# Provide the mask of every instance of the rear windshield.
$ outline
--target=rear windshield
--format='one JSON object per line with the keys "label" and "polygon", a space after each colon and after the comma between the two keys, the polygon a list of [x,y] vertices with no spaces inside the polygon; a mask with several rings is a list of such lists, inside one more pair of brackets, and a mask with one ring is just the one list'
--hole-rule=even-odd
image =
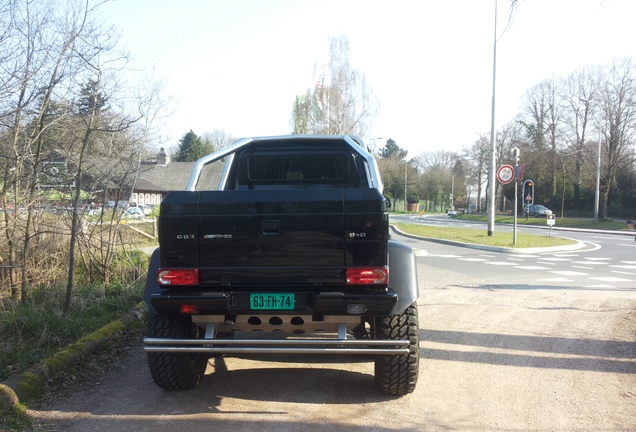
{"label": "rear windshield", "polygon": [[247,170],[247,176],[250,181],[265,182],[344,181],[350,178],[350,156],[345,153],[324,153],[270,154],[252,154],[248,157]]}

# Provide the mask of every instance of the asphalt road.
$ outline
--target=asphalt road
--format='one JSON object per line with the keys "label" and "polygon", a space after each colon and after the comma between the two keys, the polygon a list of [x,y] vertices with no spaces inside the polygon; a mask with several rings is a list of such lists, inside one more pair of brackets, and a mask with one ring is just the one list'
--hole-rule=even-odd
{"label": "asphalt road", "polygon": [[[621,260],[602,245],[574,254],[538,254],[511,261],[512,256],[403,238],[424,253],[417,259],[421,294],[419,301],[421,350],[419,383],[414,393],[400,398],[384,396],[375,390],[372,361],[364,358],[294,357],[293,361],[280,357],[224,357],[210,361],[206,377],[197,389],[186,392],[166,392],[153,385],[141,347],[132,349],[129,356],[117,362],[105,376],[96,377],[94,383],[48,401],[32,413],[38,418],[38,431],[88,431],[92,430],[163,431],[221,430],[250,431],[636,431],[636,258]],[[608,276],[630,281],[593,279]],[[577,272],[582,274],[560,274],[554,272]]]}
{"label": "asphalt road", "polygon": [[[427,262],[436,267],[451,270],[459,268],[462,273],[482,278],[494,283],[520,287],[531,287],[548,289],[559,288],[594,290],[613,289],[630,291],[636,287],[636,243],[633,239],[633,235],[577,231],[559,231],[558,235],[575,239],[584,243],[585,247],[579,250],[525,254],[521,253],[510,254],[493,252],[482,249],[460,248],[434,242],[426,242],[406,237],[396,236],[400,241],[414,248],[424,248],[428,257]],[[429,219],[419,222],[450,225],[462,224],[453,221]],[[523,226],[524,231],[538,231]],[[547,234],[543,231],[538,230],[539,234]]]}

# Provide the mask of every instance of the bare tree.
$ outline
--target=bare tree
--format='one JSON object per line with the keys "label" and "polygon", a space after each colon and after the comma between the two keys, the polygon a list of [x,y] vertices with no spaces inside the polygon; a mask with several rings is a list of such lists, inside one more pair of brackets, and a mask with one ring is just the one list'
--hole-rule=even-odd
{"label": "bare tree", "polygon": [[550,192],[550,197],[557,195],[557,179],[559,171],[558,159],[560,139],[562,134],[561,129],[563,121],[564,111],[564,102],[559,88],[561,81],[553,77],[546,81],[548,108],[547,116],[548,122],[547,136],[548,142],[548,159]]}
{"label": "bare tree", "polygon": [[[123,86],[126,82],[121,73],[126,66],[126,57],[115,50],[117,41],[112,30],[97,20],[95,11],[103,2],[99,0],[44,1],[40,2],[0,0],[0,10],[3,14],[0,23],[0,84],[0,199],[3,208],[1,228],[6,241],[0,244],[0,258],[6,269],[0,276],[9,280],[11,295],[26,300],[28,287],[42,268],[42,263],[57,260],[56,270],[64,267],[68,270],[66,310],[70,304],[74,283],[75,247],[87,230],[78,211],[88,177],[97,178],[111,190],[125,184],[129,193],[152,128],[148,126],[153,117],[149,94],[141,87]],[[56,192],[40,181],[46,167],[53,160],[63,160],[70,170],[64,174],[71,182],[58,183]],[[72,198],[71,216],[53,217],[42,212],[52,194],[69,194]],[[90,170],[107,166],[93,161],[99,156],[104,160],[118,161],[127,166],[129,175],[99,176]],[[46,252],[44,241],[53,236],[67,236],[69,249],[54,254]],[[133,135],[131,126],[141,119],[146,122],[146,128],[138,127]],[[114,249],[114,237],[109,237],[110,251]],[[49,284],[56,278],[51,274],[44,283]],[[89,245],[95,243],[94,239],[78,244]],[[126,148],[113,146],[114,142],[124,144]],[[69,223],[66,232],[60,221]],[[147,99],[138,99],[142,92]],[[110,223],[118,230],[115,220]]]}
{"label": "bare tree", "polygon": [[636,130],[636,65],[630,57],[612,62],[608,67],[605,73],[601,94],[601,112],[603,125],[605,129],[604,134],[603,147],[605,154],[605,161],[604,174],[601,179],[601,204],[599,210],[599,217],[604,218],[608,213],[608,207],[612,194],[617,194],[620,187],[616,180],[620,167],[633,166],[635,161],[633,149],[633,142]]}
{"label": "bare tree", "polygon": [[324,67],[314,87],[305,95],[297,97],[292,113],[292,117],[295,133],[325,134],[347,134],[368,137],[370,130],[370,123],[374,118],[377,108],[377,102],[371,87],[367,81],[363,72],[354,68],[350,61],[351,52],[347,36],[342,35],[338,37],[332,37],[329,42],[329,61]]}
{"label": "bare tree", "polygon": [[526,92],[524,107],[519,119],[519,121],[524,127],[531,146],[529,150],[543,153],[546,148],[546,131],[548,128],[548,113],[550,104],[549,97],[550,93],[549,82],[546,81],[534,86]]}
{"label": "bare tree", "polygon": [[527,172],[534,177],[535,184],[541,185],[540,188],[535,188],[536,199],[547,203],[556,193],[556,181],[558,173],[557,156],[559,133],[559,126],[561,121],[563,105],[557,89],[557,81],[553,78],[544,81],[534,86],[526,92],[524,109],[519,118],[519,123],[524,127],[527,140],[527,146],[524,150]]}
{"label": "bare tree", "polygon": [[600,68],[589,66],[575,71],[566,78],[563,89],[564,99],[568,109],[563,120],[564,138],[569,145],[566,153],[574,156],[573,201],[574,206],[578,207],[581,202],[582,171],[584,160],[585,143],[587,139],[591,138],[593,133],[595,114],[599,105]]}
{"label": "bare tree", "polygon": [[488,175],[488,169],[490,142],[488,137],[483,136],[470,147],[464,150],[464,160],[466,161],[467,183],[477,186],[476,209],[477,213],[482,211],[482,199],[483,191]]}
{"label": "bare tree", "polygon": [[208,142],[212,145],[213,151],[217,151],[228,146],[236,139],[232,135],[221,129],[215,129],[211,132],[207,132],[203,134],[203,139]]}
{"label": "bare tree", "polygon": [[[22,300],[26,299],[27,268],[24,263],[29,259],[37,178],[34,174],[39,172],[42,156],[43,134],[49,126],[67,113],[58,106],[57,117],[48,116],[55,91],[62,89],[73,67],[73,47],[84,26],[84,15],[73,10],[66,10],[69,16],[55,12],[55,4],[44,2],[37,5],[31,2],[12,2],[3,6],[11,18],[11,25],[4,33],[9,41],[8,47],[14,54],[4,52],[10,59],[10,67],[3,76],[7,91],[3,106],[4,119],[10,141],[6,149],[7,162],[5,166],[3,188],[0,193],[4,208],[8,208],[7,195],[10,191],[15,211],[11,214],[5,212],[5,234],[7,238],[12,296],[16,296],[18,282],[15,271],[17,267],[21,268]],[[23,239],[17,247],[16,227],[22,232]],[[16,249],[21,251],[21,264],[16,262]],[[26,214],[26,221],[19,220],[22,214]]]}
{"label": "bare tree", "polygon": [[423,187],[422,194],[429,200],[434,202],[435,208],[450,208],[452,204],[453,181],[455,172],[460,159],[456,153],[445,151],[438,151],[434,152],[425,152],[419,155],[415,160],[421,174],[421,184]]}

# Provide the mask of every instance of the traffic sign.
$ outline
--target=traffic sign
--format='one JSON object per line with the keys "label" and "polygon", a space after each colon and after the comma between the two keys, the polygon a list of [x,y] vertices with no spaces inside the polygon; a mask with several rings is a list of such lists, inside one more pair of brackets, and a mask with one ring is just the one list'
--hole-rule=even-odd
{"label": "traffic sign", "polygon": [[515,165],[515,174],[516,182],[519,183],[522,177],[523,171],[524,173],[525,165],[523,164],[519,165]]}
{"label": "traffic sign", "polygon": [[554,226],[555,224],[555,215],[552,213],[547,215],[547,225],[550,226]]}
{"label": "traffic sign", "polygon": [[43,162],[42,165],[41,171],[37,176],[38,187],[43,188],[66,188],[75,186],[75,176],[68,172],[68,171],[66,162]]}
{"label": "traffic sign", "polygon": [[509,165],[502,165],[497,171],[497,179],[503,184],[507,184],[513,181],[515,177],[515,171],[513,166]]}

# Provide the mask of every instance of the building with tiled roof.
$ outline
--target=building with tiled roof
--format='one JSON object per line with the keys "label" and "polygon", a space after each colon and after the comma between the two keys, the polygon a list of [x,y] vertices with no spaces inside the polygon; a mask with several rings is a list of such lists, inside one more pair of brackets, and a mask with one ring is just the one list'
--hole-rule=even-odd
{"label": "building with tiled roof", "polygon": [[[97,202],[118,201],[127,201],[147,205],[159,205],[169,191],[186,190],[194,162],[172,162],[162,147],[159,153],[141,162],[129,157],[121,157],[117,158],[91,155],[83,161],[82,189]],[[74,173],[77,169],[77,155],[66,155],[59,151],[52,151],[48,156],[42,172],[39,176],[39,188],[50,191],[55,190],[62,194],[71,192]],[[207,189],[214,189],[220,177],[223,163],[207,166],[200,179]]]}
{"label": "building with tiled roof", "polygon": [[[172,162],[162,147],[155,160],[150,160],[142,163],[138,175],[131,188],[130,201],[140,204],[158,205],[169,191],[186,189],[195,162]],[[215,166],[210,168],[204,175],[208,177],[207,184],[216,184],[220,176],[221,166]]]}

